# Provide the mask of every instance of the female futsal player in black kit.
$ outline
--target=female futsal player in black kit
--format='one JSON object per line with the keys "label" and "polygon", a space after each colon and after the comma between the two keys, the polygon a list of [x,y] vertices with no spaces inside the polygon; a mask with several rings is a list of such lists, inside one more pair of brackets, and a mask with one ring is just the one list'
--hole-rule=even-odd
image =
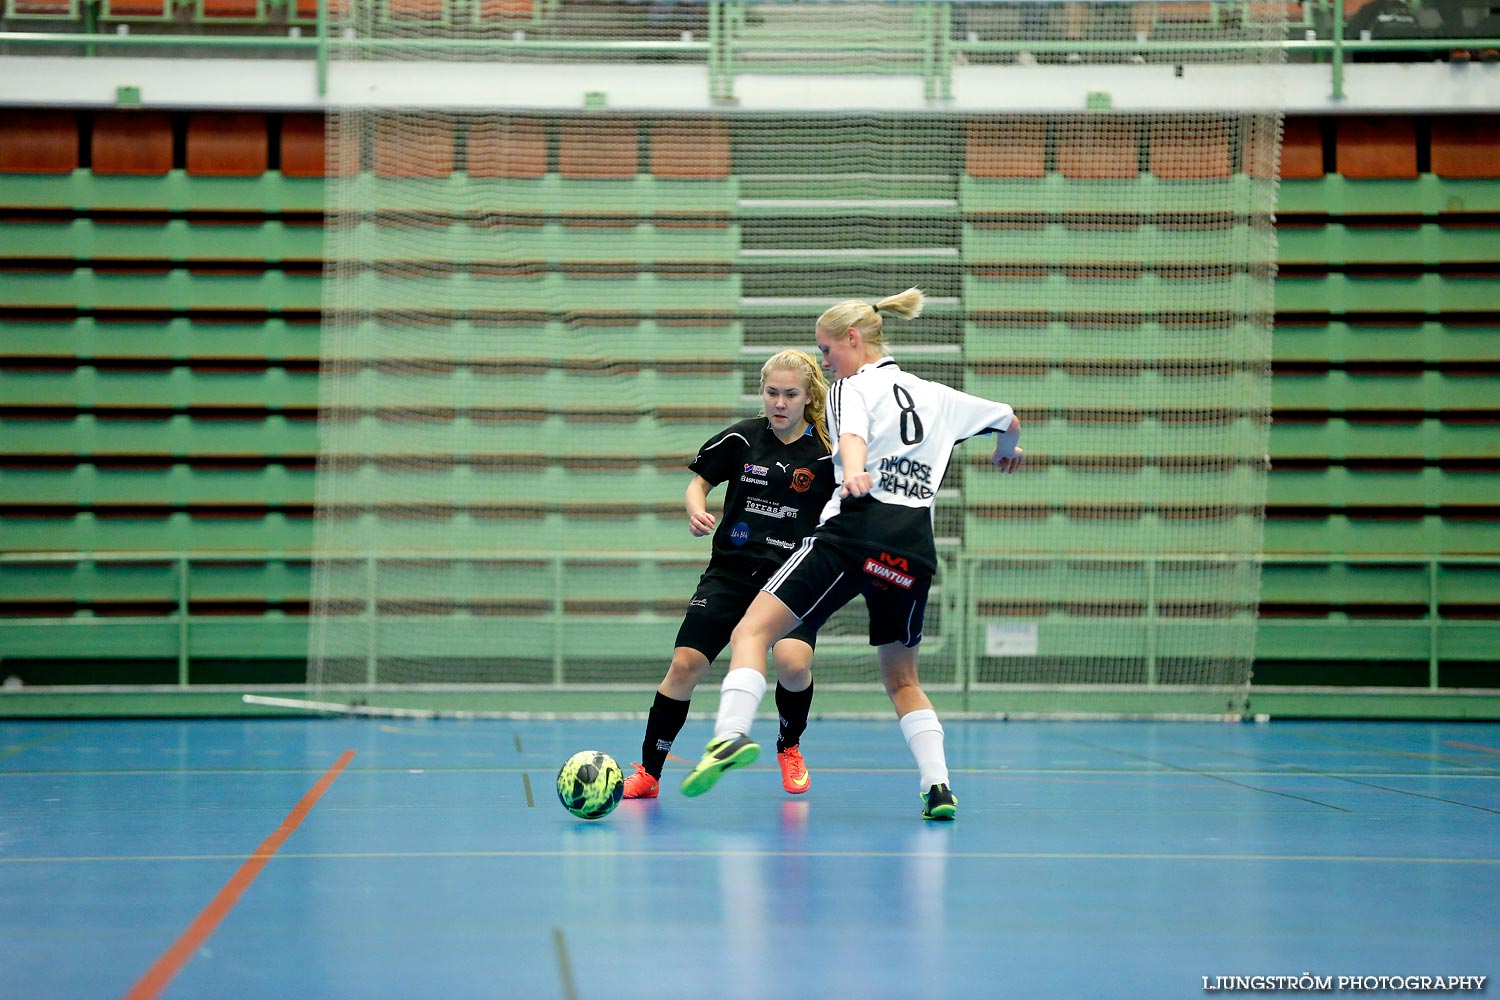
{"label": "female futsal player in black kit", "polygon": [[[624,798],[655,798],[659,793],[659,779],[670,747],[686,721],[692,692],[729,640],[731,632],[763,584],[813,528],[833,489],[834,479],[824,412],[828,385],[812,356],[796,351],[783,351],[767,361],[761,370],[761,395],[766,415],[737,422],[706,441],[689,467],[695,473],[685,496],[690,531],[697,537],[714,532],[712,555],[679,629],[671,665],[654,698],[642,744],[642,760],[625,782]],[[807,723],[813,691],[811,669],[816,627],[808,624],[788,631],[772,649],[779,677],[775,695],[781,725],[777,743],[784,788],[793,795],[805,792],[811,783],[798,743]],[[727,481],[722,523],[706,510],[708,492]],[[765,693],[764,650],[761,671],[749,679],[758,704]],[[734,684],[747,684],[743,671]],[[748,764],[757,751],[740,758]]]}
{"label": "female futsal player in black kit", "polygon": [[942,727],[917,678],[917,648],[921,640],[926,599],[937,564],[930,510],[956,443],[980,434],[999,435],[991,462],[1003,473],[1020,467],[1019,424],[1010,405],[992,402],[904,372],[886,352],[882,336],[882,312],[913,320],[926,299],[915,287],[875,304],[846,300],[821,315],[814,330],[824,364],[836,376],[827,403],[828,428],[837,445],[835,464],[840,486],[825,508],[819,526],[764,586],[731,636],[732,657],[712,739],[683,784],[684,796],[708,792],[722,774],[759,754],[747,735],[759,701],[755,681],[763,692],[765,651],[790,629],[819,625],[857,594],[864,596],[883,681],[918,767],[924,820],[954,820],[958,801],[949,788]]}

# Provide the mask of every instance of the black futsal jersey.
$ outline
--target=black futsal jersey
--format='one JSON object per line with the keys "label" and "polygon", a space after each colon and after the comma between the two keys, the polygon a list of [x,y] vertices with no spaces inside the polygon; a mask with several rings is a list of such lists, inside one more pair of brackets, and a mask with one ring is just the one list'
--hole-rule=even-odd
{"label": "black futsal jersey", "polygon": [[710,566],[751,582],[762,580],[783,563],[804,537],[812,533],[834,488],[834,471],[830,455],[812,428],[791,444],[781,442],[765,417],[742,420],[706,441],[688,467],[712,486],[727,482],[722,515],[715,530]]}

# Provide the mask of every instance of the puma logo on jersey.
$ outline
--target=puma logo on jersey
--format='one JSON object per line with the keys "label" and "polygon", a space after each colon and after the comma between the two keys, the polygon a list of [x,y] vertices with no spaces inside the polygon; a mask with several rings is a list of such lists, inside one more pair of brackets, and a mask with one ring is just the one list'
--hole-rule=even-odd
{"label": "puma logo on jersey", "polygon": [[778,468],[785,472],[789,471],[789,465],[778,461],[774,463]]}

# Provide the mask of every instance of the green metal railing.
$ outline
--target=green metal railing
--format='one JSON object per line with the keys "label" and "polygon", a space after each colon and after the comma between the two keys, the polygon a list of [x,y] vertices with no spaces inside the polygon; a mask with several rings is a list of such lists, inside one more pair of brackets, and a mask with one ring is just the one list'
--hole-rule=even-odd
{"label": "green metal railing", "polygon": [[[1255,559],[1207,555],[1010,555],[945,553],[936,596],[941,614],[941,635],[926,646],[931,662],[953,663],[952,682],[961,692],[980,685],[980,634],[988,624],[1017,622],[1018,618],[986,616],[979,607],[979,574],[1014,564],[1069,563],[1141,566],[1144,581],[1139,615],[1130,621],[1142,634],[1140,650],[1119,650],[1145,657],[1145,688],[1161,686],[1159,641],[1173,631],[1201,627],[1204,621],[1162,613],[1169,596],[1159,584],[1163,567],[1220,561],[1269,567],[1357,567],[1422,573],[1426,581],[1425,616],[1349,617],[1338,612],[1316,619],[1261,619],[1262,657],[1352,661],[1402,658],[1421,647],[1427,663],[1427,690],[1443,690],[1440,673],[1443,662],[1484,661],[1500,635],[1500,620],[1456,617],[1443,615],[1444,572],[1500,574],[1500,556],[1306,555],[1268,554]],[[312,566],[311,555],[240,552],[9,553],[0,553],[0,568],[23,573],[26,569],[112,566],[120,571],[155,567],[161,577],[139,591],[172,610],[154,614],[117,615],[88,612],[65,617],[0,617],[0,671],[5,657],[32,659],[176,659],[178,687],[192,686],[194,658],[299,658],[305,654],[308,618],[276,611],[237,615],[194,612],[195,578],[215,567]],[[589,618],[566,612],[569,566],[618,563],[628,558],[650,567],[701,560],[698,552],[606,553],[505,553],[442,556],[442,562],[544,566],[535,598],[545,603],[534,616],[547,631],[554,687],[571,683],[565,647],[583,664],[589,662],[588,640],[568,642],[565,633]],[[361,612],[343,621],[347,635],[363,635],[368,681],[373,682],[382,629],[376,590],[378,564],[425,563],[435,558],[429,553],[360,553],[336,558],[352,567],[341,579],[360,590]],[[638,626],[638,639],[655,632],[668,639],[677,621],[674,615],[603,616],[610,650],[635,649],[648,656],[657,651],[622,638],[624,625]],[[299,572],[266,597],[269,606],[305,599],[296,581],[307,579]],[[1057,628],[1099,626],[1061,616]],[[1394,628],[1408,641],[1400,650],[1388,647]],[[1315,637],[1338,636],[1337,645],[1319,645]],[[1047,625],[1044,611],[1027,619]],[[840,655],[820,644],[820,656]],[[1058,655],[1058,650],[1041,648],[1037,655]]]}
{"label": "green metal railing", "polygon": [[[526,30],[468,38],[353,37],[345,33],[348,21],[331,13],[328,0],[318,0],[312,38],[257,35],[184,35],[147,32],[119,34],[102,31],[95,2],[77,4],[83,31],[0,31],[0,44],[28,47],[79,46],[86,57],[102,49],[173,48],[236,52],[267,51],[306,53],[315,63],[318,95],[327,95],[329,62],[342,46],[357,47],[362,54],[462,51],[470,52],[586,55],[598,57],[702,59],[708,65],[710,98],[719,103],[735,102],[735,77],[746,72],[820,74],[843,72],[915,75],[922,77],[924,95],[935,102],[952,98],[954,65],[969,56],[1035,54],[1099,56],[1139,56],[1158,60],[1271,49],[1328,59],[1331,99],[1345,98],[1345,63],[1352,54],[1500,48],[1500,38],[1345,39],[1343,0],[1319,6],[1329,12],[1330,38],[1290,38],[1284,41],[1143,39],[1119,40],[1020,39],[988,40],[954,38],[951,4],[957,0],[889,0],[911,9],[910,30],[895,37],[870,32],[860,35],[856,24],[834,36],[811,33],[759,33],[754,30],[753,7],[775,0],[705,0],[707,38],[617,40],[527,37]],[[196,27],[213,29],[214,18],[197,18]],[[549,8],[542,4],[533,23],[544,23]],[[843,54],[841,61],[829,60],[830,52]],[[16,0],[7,0],[8,13]]]}

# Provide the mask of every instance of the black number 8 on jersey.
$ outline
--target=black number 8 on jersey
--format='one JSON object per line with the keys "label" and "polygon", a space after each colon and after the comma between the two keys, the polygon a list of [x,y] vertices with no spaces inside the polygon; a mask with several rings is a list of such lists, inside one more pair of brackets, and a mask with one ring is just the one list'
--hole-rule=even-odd
{"label": "black number 8 on jersey", "polygon": [[898,384],[893,386],[893,392],[900,409],[900,434],[902,442],[907,445],[915,445],[924,439],[924,429],[920,417],[915,408],[915,403],[910,393]]}

